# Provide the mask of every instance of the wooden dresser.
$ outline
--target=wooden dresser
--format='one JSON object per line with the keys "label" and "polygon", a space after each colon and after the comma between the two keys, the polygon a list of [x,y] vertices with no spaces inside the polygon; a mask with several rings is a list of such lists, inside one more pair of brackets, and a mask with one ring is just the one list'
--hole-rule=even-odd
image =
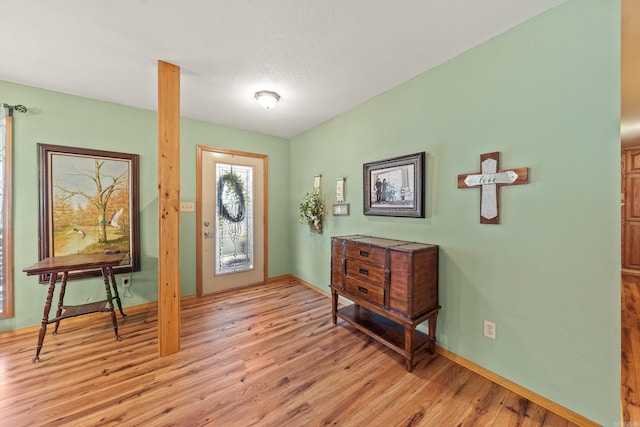
{"label": "wooden dresser", "polygon": [[[332,319],[334,324],[341,318],[378,341],[404,356],[407,370],[412,371],[415,353],[425,348],[432,354],[435,341],[436,320],[439,309],[438,300],[438,245],[433,245],[360,235],[331,237],[331,271]],[[428,335],[416,330],[416,326],[428,320]],[[338,306],[339,295],[354,303],[343,308]]]}

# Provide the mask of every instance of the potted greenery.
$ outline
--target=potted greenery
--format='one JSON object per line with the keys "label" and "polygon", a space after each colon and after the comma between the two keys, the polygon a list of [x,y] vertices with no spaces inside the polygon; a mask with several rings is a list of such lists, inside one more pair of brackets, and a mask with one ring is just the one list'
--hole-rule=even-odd
{"label": "potted greenery", "polygon": [[300,204],[299,208],[300,216],[300,222],[309,224],[311,233],[322,234],[322,222],[325,208],[321,193],[319,189],[314,189],[313,193],[307,193]]}

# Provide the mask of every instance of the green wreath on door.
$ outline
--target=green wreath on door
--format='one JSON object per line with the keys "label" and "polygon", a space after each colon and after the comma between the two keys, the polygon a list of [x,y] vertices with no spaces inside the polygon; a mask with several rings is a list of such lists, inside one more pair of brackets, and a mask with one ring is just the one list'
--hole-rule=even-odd
{"label": "green wreath on door", "polygon": [[[226,220],[235,223],[241,222],[245,219],[246,205],[244,190],[244,184],[239,176],[233,172],[229,172],[219,178],[217,189],[217,202],[220,216]],[[237,205],[237,213],[233,216],[229,211],[228,207],[223,200],[223,194],[228,192],[232,192]]]}

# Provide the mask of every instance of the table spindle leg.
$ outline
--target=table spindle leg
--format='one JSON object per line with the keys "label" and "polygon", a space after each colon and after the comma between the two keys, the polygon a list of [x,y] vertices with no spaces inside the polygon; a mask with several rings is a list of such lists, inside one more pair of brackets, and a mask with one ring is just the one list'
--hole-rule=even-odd
{"label": "table spindle leg", "polygon": [[123,311],[121,300],[118,292],[116,279],[113,270],[113,268],[109,267],[108,270],[111,283],[113,289],[114,297],[114,298],[116,302],[120,313],[121,313],[122,317],[126,317],[126,315]]}
{"label": "table spindle leg", "polygon": [[[68,272],[64,271],[62,274],[61,282],[61,286],[58,305],[56,313],[56,319],[59,319],[63,311],[64,299],[66,291]],[[57,335],[58,330],[60,322],[60,320],[56,320],[53,335]]]}
{"label": "table spindle leg", "polygon": [[107,298],[107,303],[109,307],[112,320],[113,327],[116,339],[116,340],[120,340],[119,336],[118,331],[117,321],[113,304],[113,300],[111,290],[110,279],[111,277],[110,268],[106,267],[102,267],[101,270],[105,286],[105,290]]}
{"label": "table spindle leg", "polygon": [[43,343],[46,332],[53,297],[55,286],[57,279],[57,271],[50,274],[49,287],[44,308],[43,319],[42,317],[41,327],[39,331],[37,347],[36,348],[36,354],[32,361],[33,362],[39,361],[39,355],[42,348]]}

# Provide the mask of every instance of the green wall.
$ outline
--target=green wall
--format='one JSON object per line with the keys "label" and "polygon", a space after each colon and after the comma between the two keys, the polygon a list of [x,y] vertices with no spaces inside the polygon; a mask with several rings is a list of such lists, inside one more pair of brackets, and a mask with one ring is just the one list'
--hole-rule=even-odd
{"label": "green wall", "polygon": [[[0,320],[0,332],[39,324],[42,317],[42,308],[48,286],[37,283],[37,277],[28,277],[20,270],[38,260],[39,185],[38,143],[51,144],[140,154],[140,213],[141,271],[132,274],[131,298],[122,298],[124,306],[131,306],[157,300],[158,214],[157,187],[157,113],[0,81],[0,99],[10,105],[22,104],[30,108],[27,114],[15,113],[14,130],[13,198],[14,238],[15,317]],[[289,142],[283,139],[217,125],[182,119],[181,124],[181,201],[196,201],[196,146],[200,145],[233,149],[264,154],[269,157],[269,200],[270,204],[269,235],[280,237],[271,239],[268,272],[270,277],[290,273],[292,260],[279,248],[282,240],[289,240],[288,184]],[[182,212],[180,234],[181,295],[191,295],[196,293],[196,267],[195,212]],[[65,298],[67,304],[75,304],[104,299],[104,287],[100,279],[70,281]]]}
{"label": "green wall", "polygon": [[[289,273],[328,291],[330,236],[359,233],[439,244],[440,248],[440,312],[437,335],[439,345],[557,403],[606,426],[619,422],[620,345],[619,96],[620,0],[572,0],[288,142],[277,138],[190,120],[182,120],[181,200],[195,201],[195,148],[198,144],[267,154],[269,158],[269,277]],[[0,100],[30,107],[29,114],[16,114],[14,140],[15,318],[0,320],[0,331],[40,324],[46,288],[20,270],[36,261],[38,252],[38,142],[140,154],[141,272],[133,273],[133,298],[124,299],[125,307],[157,300],[157,142],[155,113],[0,81]],[[365,217],[362,213],[362,163],[426,150],[426,218]],[[502,167],[529,167],[529,184],[501,189],[501,225],[479,225],[479,190],[457,188],[457,174],[479,171],[479,154],[500,150]],[[337,177],[346,177],[346,199],[352,205],[349,217],[327,217],[324,235],[312,235],[297,219],[297,206],[319,173],[328,202],[332,202]],[[195,294],[195,213],[181,214],[181,294]],[[67,302],[74,303],[103,298],[102,284],[94,280],[70,281]],[[497,340],[482,336],[483,319],[497,322]]]}
{"label": "green wall", "polygon": [[[313,176],[321,173],[327,202],[334,202],[335,178],[346,176],[346,201],[352,205],[350,217],[327,217],[323,236],[311,235],[306,226],[299,224],[292,234],[294,275],[329,291],[330,236],[359,233],[438,244],[440,248],[440,313],[436,332],[439,345],[588,418],[608,426],[620,421],[620,235],[619,202],[620,186],[619,89],[620,4],[618,0],[573,0],[537,17],[292,140],[291,149],[291,210],[296,213],[299,200],[312,188]],[[426,219],[363,216],[362,163],[426,150]],[[479,155],[499,150],[502,168],[529,167],[529,185],[501,188],[501,225],[479,225],[479,189],[457,189],[457,174],[479,171]],[[497,322],[497,340],[483,337],[483,319]]]}

